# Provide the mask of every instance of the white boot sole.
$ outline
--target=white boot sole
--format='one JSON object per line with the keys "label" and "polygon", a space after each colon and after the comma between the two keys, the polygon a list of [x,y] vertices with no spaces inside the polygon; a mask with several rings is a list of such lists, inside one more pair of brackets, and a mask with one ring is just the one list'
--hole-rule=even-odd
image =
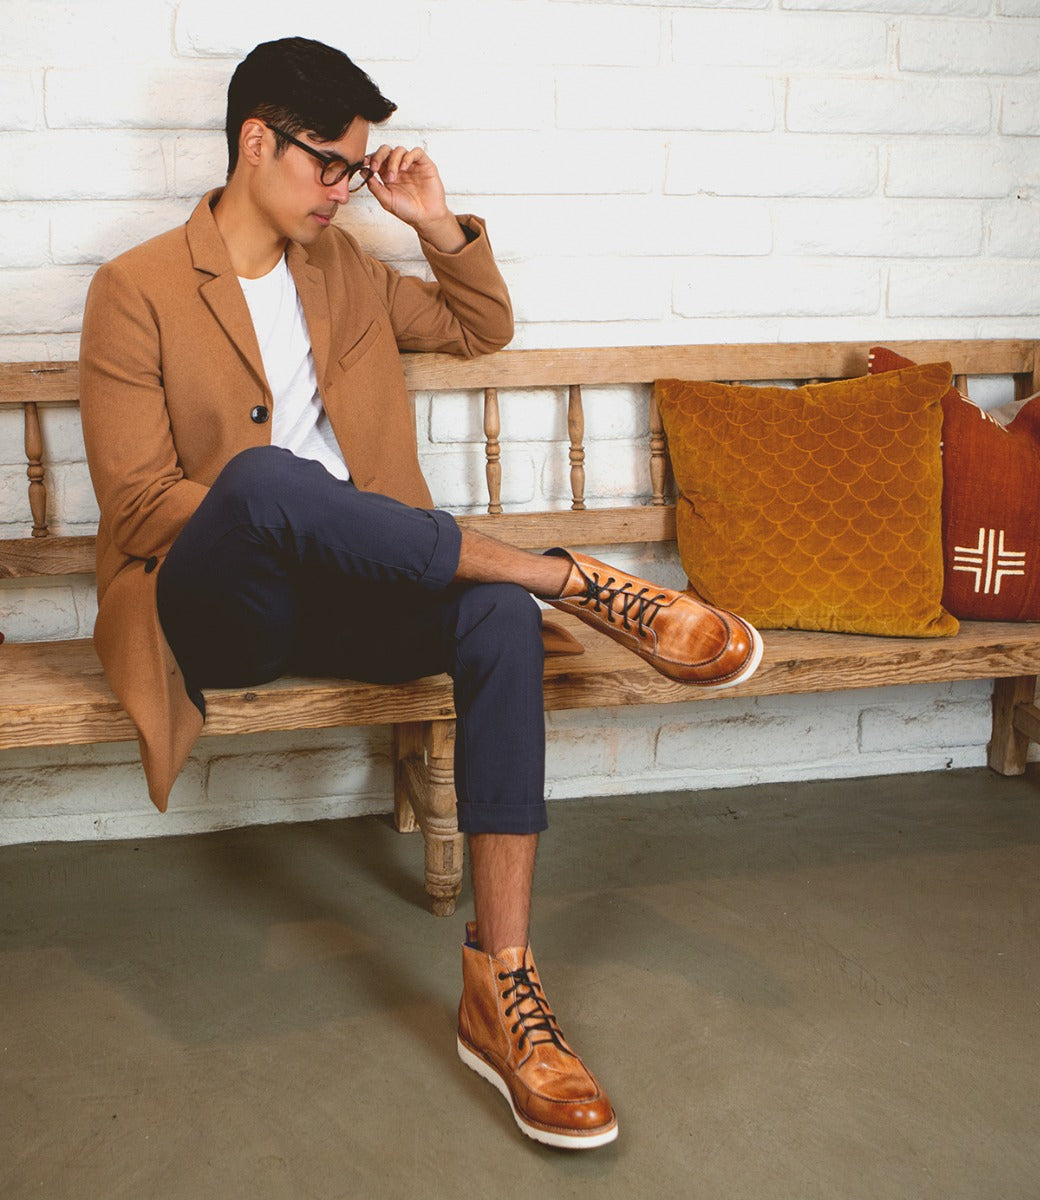
{"label": "white boot sole", "polygon": [[708,683],[701,686],[720,690],[738,685],[744,682],[754,674],[761,662],[764,650],[764,643],[762,637],[755,628],[745,621],[741,622],[751,635],[752,643],[752,651],[747,662],[738,674],[730,679],[717,683]]}
{"label": "white boot sole", "polygon": [[521,1131],[531,1138],[552,1147],[571,1150],[591,1149],[605,1145],[615,1140],[618,1134],[617,1123],[602,1133],[586,1135],[575,1134],[571,1135],[554,1133],[528,1123],[517,1110],[508,1087],[499,1074],[480,1057],[468,1049],[460,1039],[457,1043],[459,1056],[464,1063],[495,1087],[508,1102],[515,1120]]}

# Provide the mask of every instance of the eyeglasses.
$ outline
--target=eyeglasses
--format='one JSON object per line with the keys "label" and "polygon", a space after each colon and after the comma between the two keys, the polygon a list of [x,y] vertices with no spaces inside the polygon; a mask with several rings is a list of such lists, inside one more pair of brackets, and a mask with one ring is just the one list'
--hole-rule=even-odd
{"label": "eyeglasses", "polygon": [[345,176],[348,180],[348,191],[355,192],[365,185],[372,176],[374,171],[362,162],[350,163],[340,157],[323,154],[312,147],[281,129],[272,125],[267,125],[273,132],[295,146],[303,150],[322,164],[320,179],[323,185],[329,187],[339,183]]}

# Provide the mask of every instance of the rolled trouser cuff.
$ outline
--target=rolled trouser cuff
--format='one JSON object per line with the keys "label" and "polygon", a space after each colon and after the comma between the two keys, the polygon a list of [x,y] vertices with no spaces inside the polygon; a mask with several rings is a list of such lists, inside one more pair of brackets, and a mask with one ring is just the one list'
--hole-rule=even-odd
{"label": "rolled trouser cuff", "polygon": [[482,834],[486,833],[524,835],[542,833],[548,828],[547,808],[544,798],[530,805],[502,805],[458,804],[458,822],[460,832],[467,834]]}
{"label": "rolled trouser cuff", "polygon": [[455,578],[458,568],[461,546],[461,531],[454,517],[445,511],[434,509],[425,511],[436,526],[436,540],[428,564],[419,581],[424,586],[435,590],[447,587]]}

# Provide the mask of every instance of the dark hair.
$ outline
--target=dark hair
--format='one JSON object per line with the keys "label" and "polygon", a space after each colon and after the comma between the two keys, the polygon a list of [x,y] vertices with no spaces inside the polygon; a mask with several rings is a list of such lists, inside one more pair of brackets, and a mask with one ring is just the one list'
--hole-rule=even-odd
{"label": "dark hair", "polygon": [[[310,133],[319,141],[333,141],[342,136],[356,117],[375,123],[387,120],[397,106],[384,97],[371,79],[341,51],[314,40],[296,37],[263,43],[254,48],[237,67],[229,83],[226,128],[230,177],[238,160],[238,143],[243,123],[252,116],[280,126],[289,134]],[[276,134],[278,154],[289,144]]]}

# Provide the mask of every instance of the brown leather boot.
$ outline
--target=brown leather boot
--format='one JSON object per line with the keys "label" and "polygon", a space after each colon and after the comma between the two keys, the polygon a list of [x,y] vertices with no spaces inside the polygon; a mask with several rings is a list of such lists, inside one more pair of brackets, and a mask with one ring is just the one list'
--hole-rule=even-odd
{"label": "brown leather boot", "polygon": [[463,952],[463,990],[459,1014],[458,1050],[462,1061],[495,1086],[509,1102],[517,1124],[527,1136],[551,1146],[568,1149],[589,1149],[615,1140],[619,1129],[611,1103],[594,1077],[564,1039],[548,1003],[529,947],[507,949],[493,957],[478,948],[475,925],[469,922]]}
{"label": "brown leather boot", "polygon": [[656,586],[593,558],[557,547],[545,553],[570,559],[572,570],[560,597],[543,599],[561,611],[572,613],[587,624],[627,647],[668,678],[679,682],[715,688],[731,687],[748,679],[759,666],[764,648],[760,634],[746,621],[732,613],[707,605],[693,594]]}

